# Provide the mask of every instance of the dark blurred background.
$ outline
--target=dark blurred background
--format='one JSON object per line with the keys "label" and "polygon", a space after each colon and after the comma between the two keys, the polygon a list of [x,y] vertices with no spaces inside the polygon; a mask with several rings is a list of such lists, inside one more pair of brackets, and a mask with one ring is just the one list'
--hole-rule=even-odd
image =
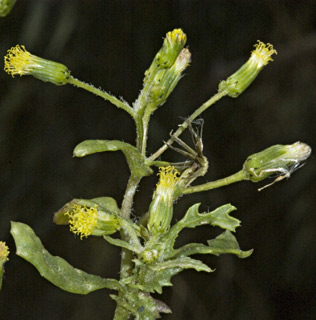
{"label": "dark blurred background", "polygon": [[[204,151],[210,162],[209,172],[199,182],[215,180],[238,171],[247,156],[274,144],[287,144],[302,140],[315,149],[316,91],[316,1],[204,1],[58,0],[18,0],[10,15],[0,20],[0,53],[3,57],[9,47],[23,43],[31,53],[66,64],[75,77],[103,88],[131,103],[135,100],[142,86],[143,73],[149,66],[167,31],[180,27],[187,33],[192,62],[185,75],[165,105],[158,110],[152,118],[149,141],[149,152],[154,152],[183,119],[216,92],[219,81],[225,79],[247,60],[257,40],[273,43],[279,53],[250,87],[237,99],[225,98],[204,114]],[[29,77],[13,78],[0,71],[0,181],[1,201],[0,240],[8,242],[11,252],[0,297],[0,319],[52,320],[57,319],[112,319],[115,304],[108,296],[110,291],[102,290],[83,296],[63,292],[41,277],[33,266],[15,255],[15,246],[9,232],[11,220],[30,224],[51,253],[63,257],[76,267],[105,277],[118,277],[120,250],[112,247],[99,238],[89,238],[81,241],[65,228],[52,224],[53,213],[73,198],[91,198],[105,195],[114,197],[120,204],[128,176],[128,167],[121,153],[98,154],[81,159],[71,158],[74,145],[86,139],[120,139],[133,144],[135,139],[133,122],[125,113],[99,98],[71,86],[58,87]],[[290,178],[260,192],[256,184],[244,182],[201,194],[183,197],[176,206],[175,219],[179,219],[190,205],[201,201],[201,210],[211,210],[229,201],[239,209],[233,214],[243,222],[236,235],[242,249],[255,248],[253,255],[244,261],[230,255],[219,257],[198,256],[216,270],[212,275],[187,270],[173,278],[173,288],[166,288],[161,298],[174,312],[163,319],[262,320],[282,319],[309,320],[316,319],[316,271],[315,156]],[[147,207],[157,179],[153,176],[143,180],[135,200],[135,216],[143,213]],[[215,228],[204,227],[183,232],[178,243],[203,242],[217,235]],[[165,155],[168,159],[177,160],[179,156],[169,150]],[[189,134],[183,134],[184,141],[190,143]]]}

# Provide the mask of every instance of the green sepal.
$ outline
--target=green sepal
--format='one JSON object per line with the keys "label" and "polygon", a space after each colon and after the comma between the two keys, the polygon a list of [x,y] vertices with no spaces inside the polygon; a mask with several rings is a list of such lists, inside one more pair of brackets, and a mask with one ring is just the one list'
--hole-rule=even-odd
{"label": "green sepal", "polygon": [[115,140],[85,140],[77,145],[74,150],[73,155],[76,157],[83,157],[87,155],[101,152],[112,151],[122,151],[124,154],[131,172],[134,177],[140,177],[152,175],[153,171],[145,162],[145,159],[137,149],[137,148],[127,143],[121,141]]}
{"label": "green sepal", "polygon": [[87,294],[96,290],[106,288],[116,290],[121,290],[121,285],[116,279],[106,279],[95,275],[89,274],[73,267],[66,261],[60,257],[56,256],[53,256],[45,249],[40,240],[29,226],[25,224],[17,222],[11,222],[11,233],[15,241],[17,249],[16,254],[20,256],[32,264],[38,270],[42,277],[43,277],[61,289],[72,293],[81,294]]}
{"label": "green sepal", "polygon": [[60,209],[54,214],[54,216],[53,221],[58,225],[64,225],[68,224],[69,216],[65,215],[65,213],[71,211],[74,205],[80,205],[90,207],[94,207],[96,204],[98,207],[98,211],[102,211],[109,214],[115,214],[119,215],[120,211],[120,209],[118,208],[116,200],[110,197],[97,197],[99,198],[94,198],[89,200],[85,199],[74,199],[67,203]]}

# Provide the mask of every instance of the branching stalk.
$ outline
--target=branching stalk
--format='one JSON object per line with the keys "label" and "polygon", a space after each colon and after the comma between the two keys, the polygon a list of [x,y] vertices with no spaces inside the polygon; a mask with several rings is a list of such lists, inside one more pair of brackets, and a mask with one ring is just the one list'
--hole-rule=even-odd
{"label": "branching stalk", "polygon": [[129,113],[132,118],[136,117],[135,116],[134,110],[124,101],[122,101],[110,94],[102,90],[97,88],[90,84],[84,82],[77,79],[72,76],[70,76],[68,80],[68,83],[88,91],[104,99],[109,101],[117,107],[122,109]]}

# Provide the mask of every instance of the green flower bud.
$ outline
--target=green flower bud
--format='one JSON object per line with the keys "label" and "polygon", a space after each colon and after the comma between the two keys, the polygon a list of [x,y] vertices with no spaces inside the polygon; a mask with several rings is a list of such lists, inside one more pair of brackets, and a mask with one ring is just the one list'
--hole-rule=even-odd
{"label": "green flower bud", "polygon": [[174,194],[176,190],[179,179],[178,175],[180,174],[174,167],[170,166],[166,167],[159,167],[160,172],[158,174],[160,178],[151,203],[149,209],[149,217],[147,226],[149,230],[152,234],[161,234],[168,230],[172,219],[173,213],[173,208]]}
{"label": "green flower bud", "polygon": [[96,205],[93,207],[89,207],[78,204],[74,204],[70,211],[65,212],[64,215],[68,216],[68,222],[70,226],[70,231],[75,234],[80,235],[80,239],[87,237],[91,235],[98,236],[109,235],[114,233],[120,229],[119,217],[115,214],[111,214],[98,210],[98,206]]}
{"label": "green flower bud", "polygon": [[186,69],[190,62],[191,55],[188,49],[184,49],[187,38],[185,33],[180,29],[175,29],[167,34],[162,47],[158,52],[149,68],[145,73],[143,89],[134,105],[135,110],[137,111],[146,105],[148,115],[152,114],[167,98],[176,86],[181,77],[182,72]]}
{"label": "green flower bud", "polygon": [[156,55],[150,68],[148,71],[149,73],[151,68],[169,68],[172,66],[179,54],[186,44],[187,38],[186,34],[180,29],[175,29],[167,33],[163,43],[162,47]]}
{"label": "green flower bud", "polygon": [[245,179],[254,182],[259,182],[272,175],[278,175],[277,180],[274,182],[281,180],[286,177],[289,177],[291,173],[298,169],[303,161],[304,161],[311,155],[311,148],[306,144],[299,142],[297,142],[291,145],[274,145],[258,153],[249,156],[242,167],[245,174]]}
{"label": "green flower bud", "polygon": [[159,105],[163,103],[168,97],[178,83],[181,77],[183,72],[189,64],[190,62],[191,55],[188,49],[183,48],[174,63],[169,69],[163,69],[158,71],[152,82],[152,85],[150,95],[150,99],[156,104],[154,105]]}
{"label": "green flower bud", "polygon": [[4,17],[9,14],[16,1],[17,0],[0,0],[0,17]]}
{"label": "green flower bud", "polygon": [[218,90],[220,92],[227,92],[227,95],[235,98],[239,96],[242,92],[246,90],[249,85],[253,82],[263,67],[268,64],[269,61],[274,61],[271,57],[273,54],[277,54],[277,51],[273,49],[273,45],[268,43],[267,45],[262,42],[258,40],[258,43],[254,45],[255,49],[252,53],[248,61],[236,72],[232,75],[226,80],[220,82]]}
{"label": "green flower bud", "polygon": [[13,77],[16,75],[31,75],[45,82],[50,82],[56,85],[66,85],[70,76],[70,72],[66,66],[62,64],[52,61],[41,58],[31,54],[26,50],[24,46],[17,45],[8,50],[7,54],[4,58],[5,63],[4,70]]}

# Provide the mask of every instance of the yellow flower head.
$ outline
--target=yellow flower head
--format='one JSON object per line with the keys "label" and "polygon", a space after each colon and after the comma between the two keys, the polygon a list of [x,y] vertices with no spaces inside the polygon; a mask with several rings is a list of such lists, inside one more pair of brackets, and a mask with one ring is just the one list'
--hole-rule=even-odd
{"label": "yellow flower head", "polygon": [[9,253],[9,249],[5,242],[1,241],[0,242],[0,265],[1,265],[8,260],[8,256],[10,252]]}
{"label": "yellow flower head", "polygon": [[174,43],[179,42],[185,43],[187,39],[187,37],[183,30],[179,28],[180,29],[174,29],[174,30],[167,33],[166,38],[170,43]]}
{"label": "yellow flower head", "polygon": [[277,54],[277,52],[270,43],[266,44],[258,40],[258,43],[253,46],[256,48],[252,52],[250,57],[246,63],[242,67],[229,77],[225,80],[220,82],[219,87],[219,92],[225,93],[229,96],[234,98],[238,97],[241,93],[245,91],[249,85],[253,82],[264,66],[268,64],[269,61],[274,61],[271,57],[273,54]]}
{"label": "yellow flower head", "polygon": [[89,208],[85,206],[75,204],[72,210],[65,213],[69,218],[70,231],[74,233],[75,234],[80,235],[80,239],[84,238],[82,237],[87,237],[92,234],[93,230],[97,225],[98,219],[97,206],[92,207],[94,208]]}
{"label": "yellow flower head", "polygon": [[157,189],[159,189],[162,191],[167,189],[170,190],[174,191],[175,188],[178,181],[179,181],[179,177],[178,176],[180,175],[179,171],[172,166],[167,166],[169,167],[160,167],[157,175],[160,177],[159,182],[157,185]]}
{"label": "yellow flower head", "polygon": [[66,66],[62,64],[35,56],[28,52],[23,45],[18,45],[13,47],[7,51],[7,54],[4,58],[4,70],[13,77],[16,75],[31,75],[45,82],[50,82],[56,85],[64,85],[67,83],[70,76],[70,72]]}
{"label": "yellow flower head", "polygon": [[180,179],[179,177],[180,173],[172,165],[167,167],[160,167],[158,172],[159,178],[156,189],[153,196],[153,199],[149,207],[149,217],[147,225],[149,231],[153,234],[159,233],[160,234],[164,232],[169,229],[173,214],[173,208],[174,194],[176,190],[177,184]]}
{"label": "yellow flower head", "polygon": [[253,63],[260,69],[264,66],[268,64],[269,61],[273,61],[274,60],[270,57],[274,54],[277,54],[277,51],[274,49],[272,44],[268,43],[266,44],[258,40],[258,43],[254,45],[255,49],[256,50],[253,50],[251,55],[250,60]]}
{"label": "yellow flower head", "polygon": [[[26,52],[25,46],[22,46],[18,45],[14,47],[13,47],[7,51],[7,55],[4,57],[5,67],[4,65],[4,70],[13,77],[15,76],[13,75],[19,75],[21,76],[26,74],[30,74],[32,70],[35,66],[34,65],[34,59],[32,59],[32,55],[27,51]],[[40,67],[39,65],[35,65],[38,67]]]}

